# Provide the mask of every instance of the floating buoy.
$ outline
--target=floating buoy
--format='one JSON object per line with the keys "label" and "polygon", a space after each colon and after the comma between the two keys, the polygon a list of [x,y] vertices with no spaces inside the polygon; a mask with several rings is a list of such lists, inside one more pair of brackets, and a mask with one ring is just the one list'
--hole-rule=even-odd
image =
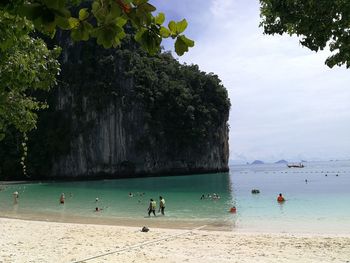
{"label": "floating buoy", "polygon": [[234,206],[230,208],[230,213],[236,213],[236,209],[237,211],[236,206],[235,208]]}

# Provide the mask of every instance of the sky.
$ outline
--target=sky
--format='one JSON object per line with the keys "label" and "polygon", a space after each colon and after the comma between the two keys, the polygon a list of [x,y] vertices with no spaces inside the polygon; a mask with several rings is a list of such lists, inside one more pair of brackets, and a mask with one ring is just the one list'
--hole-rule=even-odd
{"label": "sky", "polygon": [[[230,133],[230,159],[244,163],[257,159],[270,162],[285,159],[289,161],[312,160],[350,159],[350,70],[343,67],[330,69],[323,63],[330,53],[326,51],[315,53],[300,45],[297,37],[283,36],[267,36],[259,26],[260,21],[258,0],[151,0],[153,4],[170,19],[180,20],[185,17],[189,24],[186,35],[196,41],[195,47],[178,59],[189,64],[198,64],[201,70],[217,74],[228,91],[232,106],[229,119]],[[172,48],[171,43],[167,40],[163,45],[168,49]]]}

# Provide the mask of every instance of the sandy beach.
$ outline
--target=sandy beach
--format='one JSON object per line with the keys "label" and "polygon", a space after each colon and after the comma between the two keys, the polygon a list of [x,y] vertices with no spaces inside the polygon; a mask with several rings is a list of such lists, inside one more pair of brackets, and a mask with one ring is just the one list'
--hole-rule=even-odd
{"label": "sandy beach", "polygon": [[0,242],[0,262],[90,262],[241,262],[350,262],[350,236],[327,235],[242,233],[223,231],[192,230],[151,228],[148,233],[140,232],[141,228],[116,226],[31,221],[0,218],[1,231]]}

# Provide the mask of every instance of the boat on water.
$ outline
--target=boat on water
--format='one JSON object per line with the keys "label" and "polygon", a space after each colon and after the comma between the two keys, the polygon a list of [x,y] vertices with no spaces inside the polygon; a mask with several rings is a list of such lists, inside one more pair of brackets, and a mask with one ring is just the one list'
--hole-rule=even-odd
{"label": "boat on water", "polygon": [[304,167],[303,163],[293,163],[291,164],[287,164],[287,167],[290,168],[304,168]]}

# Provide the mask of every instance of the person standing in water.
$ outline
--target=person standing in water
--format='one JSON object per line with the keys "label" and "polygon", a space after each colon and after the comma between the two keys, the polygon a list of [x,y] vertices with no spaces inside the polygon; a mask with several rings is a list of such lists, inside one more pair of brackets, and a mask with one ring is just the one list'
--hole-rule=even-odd
{"label": "person standing in water", "polygon": [[65,196],[63,192],[60,197],[60,204],[64,204],[65,202]]}
{"label": "person standing in water", "polygon": [[278,202],[281,203],[285,201],[285,200],[281,193],[280,193],[277,199]]}
{"label": "person standing in water", "polygon": [[14,204],[17,204],[18,202],[19,194],[16,190],[13,194],[14,202]]}
{"label": "person standing in water", "polygon": [[161,212],[162,215],[164,215],[165,203],[165,201],[163,197],[161,196],[159,196],[160,202],[158,213]]}
{"label": "person standing in water", "polygon": [[148,216],[150,216],[152,212],[154,215],[155,216],[156,216],[155,212],[156,208],[156,201],[155,201],[152,199],[150,199],[150,202],[148,210]]}

